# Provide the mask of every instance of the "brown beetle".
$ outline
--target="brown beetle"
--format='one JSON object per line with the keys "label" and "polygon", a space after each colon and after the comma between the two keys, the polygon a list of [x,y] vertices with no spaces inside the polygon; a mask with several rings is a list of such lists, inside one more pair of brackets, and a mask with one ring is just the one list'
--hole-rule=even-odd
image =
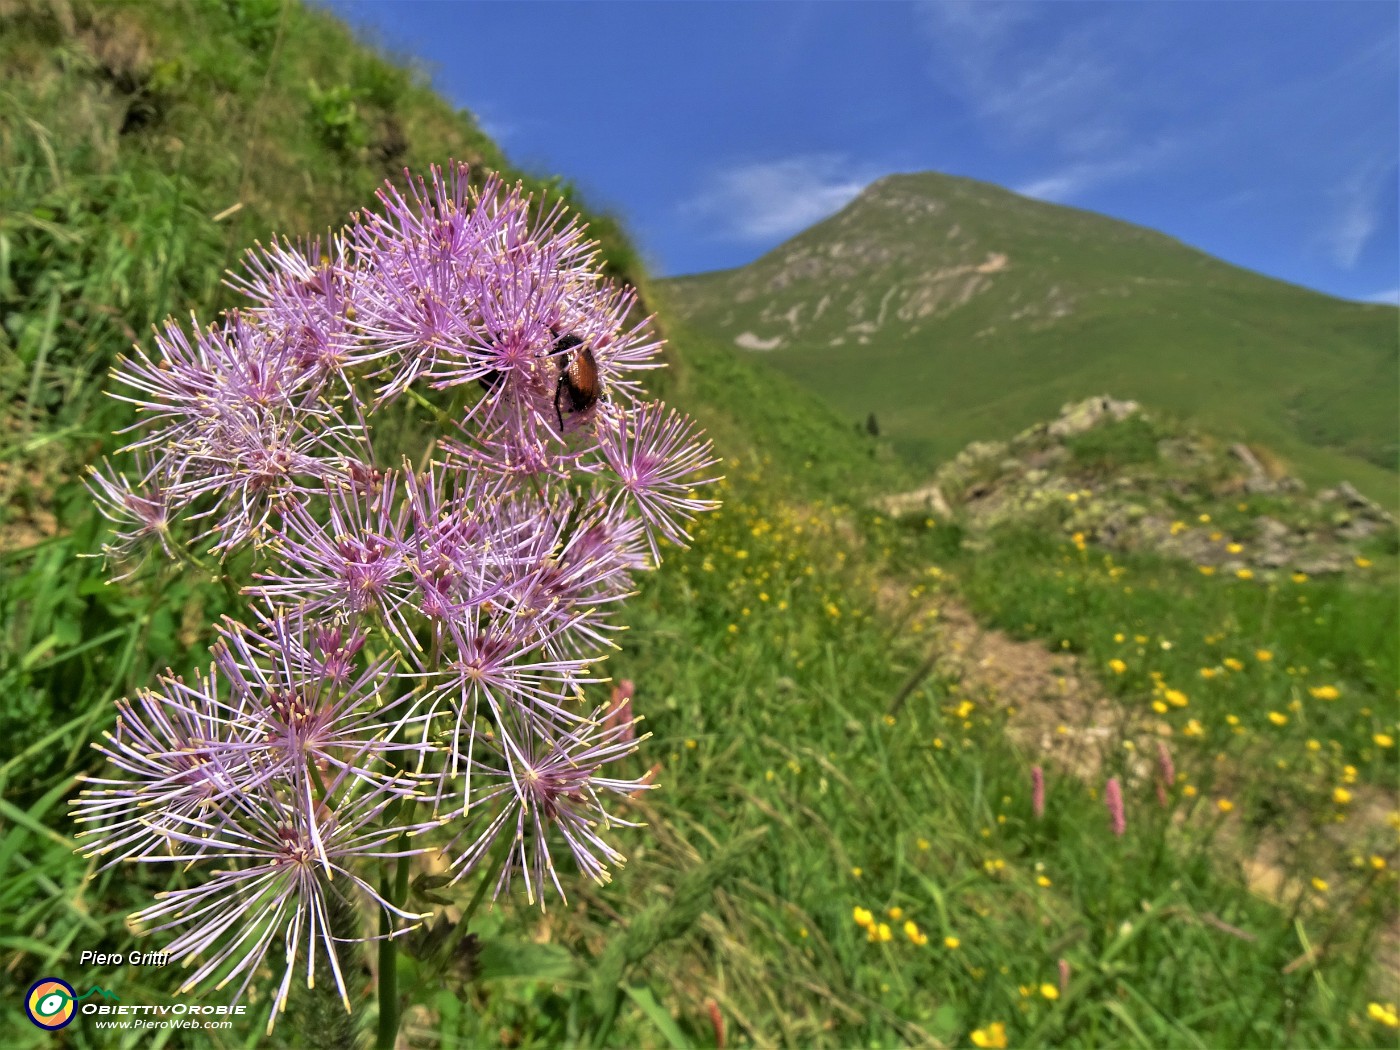
{"label": "brown beetle", "polygon": [[597,403],[603,395],[601,379],[596,360],[590,348],[578,337],[572,334],[559,335],[556,330],[550,329],[557,338],[550,355],[558,360],[559,374],[554,401],[561,432],[564,426],[562,399],[569,413],[585,411]]}

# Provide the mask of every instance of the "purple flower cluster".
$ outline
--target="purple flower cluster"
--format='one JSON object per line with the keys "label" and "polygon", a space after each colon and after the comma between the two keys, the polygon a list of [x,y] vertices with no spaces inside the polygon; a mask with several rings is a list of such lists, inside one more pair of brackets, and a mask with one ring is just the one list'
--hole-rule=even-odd
{"label": "purple flower cluster", "polygon": [[612,618],[638,572],[656,567],[662,543],[684,544],[692,516],[715,505],[700,495],[716,458],[688,419],[644,399],[637,373],[656,366],[660,345],[646,322],[627,322],[635,296],[601,279],[594,246],[577,223],[493,179],[473,186],[463,166],[378,193],[380,205],[325,242],[255,248],[233,283],[250,302],[212,326],[187,331],[173,320],[114,370],[139,419],[128,433],[131,471],[93,470],[91,487],[102,512],[119,527],[105,553],[124,579],[145,550],[193,561],[251,551],[248,623],[222,623],[209,669],[185,679],[171,672],[121,706],[117,727],[99,746],[113,770],[90,779],[74,806],[88,855],[208,871],[132,917],[141,927],[174,935],[166,951],[195,967],[187,988],[208,979],[246,989],[276,947],[286,960],[268,1028],[284,1007],[299,959],[310,984],[320,958],[349,1006],[337,945],[350,939],[334,917],[357,905],[380,913],[382,937],[397,937],[425,918],[389,896],[374,872],[438,849],[459,878],[498,861],[497,893],[519,876],[531,901],[565,890],[556,863],[561,847],[580,872],[602,883],[622,858],[604,836],[619,820],[603,799],[645,788],[645,780],[608,775],[608,766],[638,748],[635,719],[611,706],[586,704],[618,626]]}

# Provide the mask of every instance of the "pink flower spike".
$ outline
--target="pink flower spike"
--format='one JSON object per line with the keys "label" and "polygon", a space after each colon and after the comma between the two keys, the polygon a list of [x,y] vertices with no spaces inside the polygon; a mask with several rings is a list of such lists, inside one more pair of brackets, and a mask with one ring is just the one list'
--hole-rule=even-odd
{"label": "pink flower spike", "polygon": [[1031,771],[1032,791],[1032,810],[1034,818],[1039,819],[1043,817],[1045,806],[1045,786],[1043,768],[1039,765],[1034,765]]}
{"label": "pink flower spike", "polygon": [[1169,790],[1175,783],[1176,775],[1173,760],[1169,750],[1164,742],[1158,740],[1157,747],[1157,767],[1158,779],[1156,787],[1156,791],[1159,803],[1164,809],[1169,807]]}
{"label": "pink flower spike", "polygon": [[1126,830],[1126,819],[1120,781],[1117,777],[1113,777],[1108,780],[1105,789],[1105,803],[1109,812],[1113,832],[1116,837],[1122,837]]}

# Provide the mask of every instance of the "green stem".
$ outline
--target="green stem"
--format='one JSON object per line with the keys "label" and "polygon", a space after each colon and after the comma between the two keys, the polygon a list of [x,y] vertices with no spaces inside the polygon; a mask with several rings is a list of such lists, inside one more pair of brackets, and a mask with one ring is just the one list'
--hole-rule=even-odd
{"label": "green stem", "polygon": [[[381,909],[380,918],[379,969],[379,1014],[377,1050],[393,1050],[397,1043],[400,1015],[397,964],[397,939],[392,937],[393,921],[391,914],[387,909]],[[402,908],[407,899],[412,858],[408,854],[398,857],[393,880],[386,869],[381,885],[381,894],[397,908]],[[401,807],[407,809],[403,818],[406,822],[411,817],[412,801],[404,802],[395,803],[395,820]],[[407,831],[400,833],[397,849],[403,850],[407,847],[408,835]]]}
{"label": "green stem", "polygon": [[[399,1004],[397,962],[397,941],[391,936],[392,924],[391,913],[381,908],[380,917],[378,960],[378,990],[379,1008],[377,1050],[395,1050],[399,1025]],[[387,872],[381,884],[381,892],[389,900],[393,889]]]}

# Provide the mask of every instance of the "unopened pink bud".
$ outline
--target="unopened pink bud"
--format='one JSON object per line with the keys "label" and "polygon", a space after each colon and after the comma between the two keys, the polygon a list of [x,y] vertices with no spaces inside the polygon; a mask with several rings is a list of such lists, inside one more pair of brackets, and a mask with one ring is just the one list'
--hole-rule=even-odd
{"label": "unopened pink bud", "polygon": [[1038,819],[1043,816],[1045,805],[1045,788],[1043,768],[1039,765],[1034,765],[1031,771],[1032,789],[1032,808],[1034,817]]}

